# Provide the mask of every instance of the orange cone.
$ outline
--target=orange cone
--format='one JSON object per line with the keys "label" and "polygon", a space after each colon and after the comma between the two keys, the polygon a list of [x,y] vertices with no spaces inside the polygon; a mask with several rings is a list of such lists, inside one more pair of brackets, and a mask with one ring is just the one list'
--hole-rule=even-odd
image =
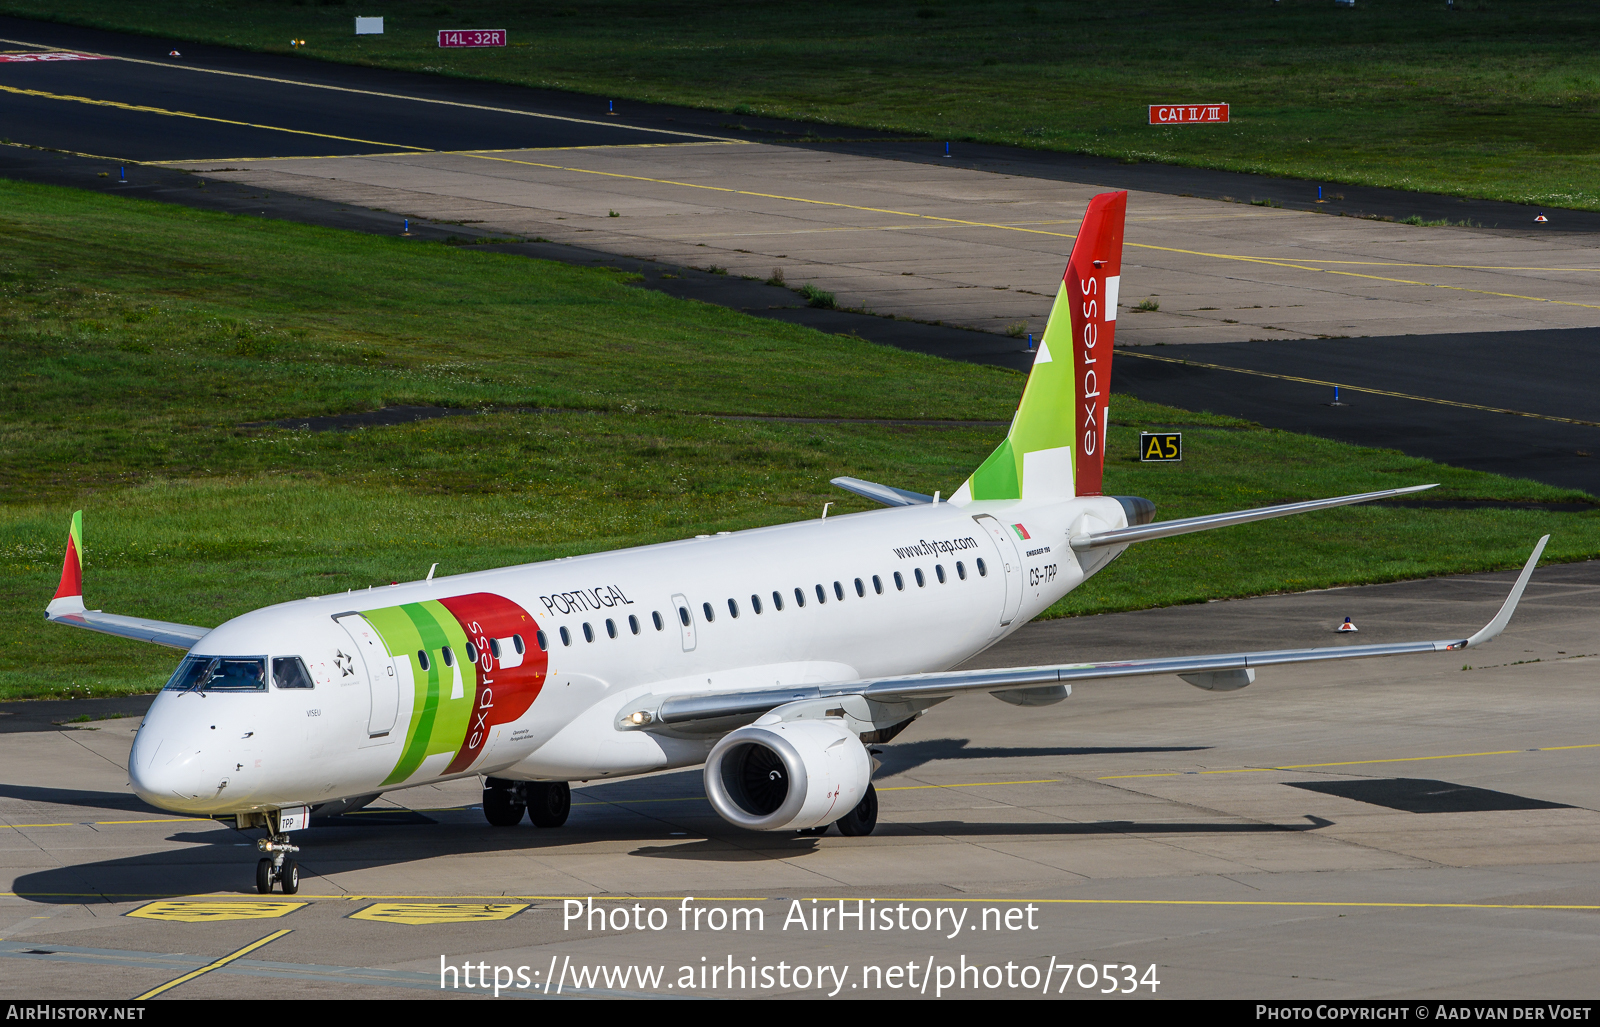
{"label": "orange cone", "polygon": [[1344,621],[1336,630],[1339,632],[1355,632],[1359,630],[1352,622],[1348,616]]}
{"label": "orange cone", "polygon": [[1542,212],[1534,219],[1536,223],[1547,223],[1548,219]]}

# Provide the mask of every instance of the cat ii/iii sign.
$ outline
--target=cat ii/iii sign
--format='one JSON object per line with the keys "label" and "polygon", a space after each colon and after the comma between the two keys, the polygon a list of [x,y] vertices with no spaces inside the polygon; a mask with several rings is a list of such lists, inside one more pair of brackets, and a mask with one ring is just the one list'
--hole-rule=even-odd
{"label": "cat ii/iii sign", "polygon": [[1174,462],[1182,460],[1182,434],[1177,432],[1170,433],[1140,433],[1140,462]]}

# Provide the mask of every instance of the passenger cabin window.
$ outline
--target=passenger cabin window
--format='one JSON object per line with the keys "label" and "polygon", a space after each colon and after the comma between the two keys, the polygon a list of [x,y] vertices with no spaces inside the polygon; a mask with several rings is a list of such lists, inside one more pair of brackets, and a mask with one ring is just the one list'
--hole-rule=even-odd
{"label": "passenger cabin window", "polygon": [[957,561],[956,566],[957,575],[960,580],[965,580],[967,575],[965,566],[963,561]]}
{"label": "passenger cabin window", "polygon": [[873,575],[872,580],[874,588],[876,594],[882,594],[884,590],[880,576],[877,575]]}
{"label": "passenger cabin window", "polygon": [[444,646],[441,651],[442,661],[446,667],[453,667],[455,662],[453,652],[449,646]]}
{"label": "passenger cabin window", "polygon": [[833,584],[833,589],[838,600],[842,601],[845,593],[841,583],[836,580]]}
{"label": "passenger cabin window", "polygon": [[794,595],[797,607],[803,608],[805,604],[805,592],[800,588],[796,587],[794,590]]}
{"label": "passenger cabin window", "polygon": [[691,618],[689,611],[686,606],[679,606],[678,611],[680,620],[683,626],[690,626]]}
{"label": "passenger cabin window", "polygon": [[659,612],[653,610],[652,615],[653,625],[658,632],[664,630],[664,624],[663,619]]}
{"label": "passenger cabin window", "polygon": [[632,615],[630,614],[628,618],[629,627],[632,634],[637,635],[641,632],[640,624],[636,615]]}
{"label": "passenger cabin window", "polygon": [[585,622],[581,625],[586,642],[592,643],[595,638],[591,624],[589,622]]}
{"label": "passenger cabin window", "polygon": [[897,590],[904,590],[905,585],[901,573],[897,571],[893,573],[893,579]]}
{"label": "passenger cabin window", "polygon": [[783,604],[783,598],[780,592],[774,591],[772,594],[772,599],[775,610],[782,612],[784,607]]}
{"label": "passenger cabin window", "polygon": [[985,561],[983,558],[977,558],[975,562],[980,576],[987,576],[987,569]]}
{"label": "passenger cabin window", "polygon": [[919,568],[914,568],[914,576],[918,587],[925,587],[926,582],[923,571]]}
{"label": "passenger cabin window", "polygon": [[854,586],[858,597],[864,597],[865,593],[865,588],[862,579],[856,578],[854,581]]}
{"label": "passenger cabin window", "polygon": [[426,650],[419,650],[417,654],[417,661],[424,673],[430,669],[430,662],[428,654]]}
{"label": "passenger cabin window", "polygon": [[763,614],[763,607],[760,599],[758,595],[752,594],[750,598],[752,610],[758,615]]}
{"label": "passenger cabin window", "polygon": [[605,624],[608,637],[615,639],[617,636],[617,629],[614,620],[610,618],[606,618]]}
{"label": "passenger cabin window", "polygon": [[164,688],[176,691],[265,691],[267,687],[265,674],[267,661],[264,657],[246,658],[231,657],[187,656]]}
{"label": "passenger cabin window", "polygon": [[821,584],[816,584],[814,587],[818,602],[821,604],[826,602],[826,592]]}
{"label": "passenger cabin window", "polygon": [[490,638],[490,651],[495,660],[500,660],[501,654],[499,640],[496,638]]}
{"label": "passenger cabin window", "polygon": [[946,574],[942,564],[936,564],[935,569],[937,581],[942,584],[946,582]]}
{"label": "passenger cabin window", "polygon": [[475,664],[478,662],[478,651],[475,645],[469,641],[466,645],[466,650],[470,664]]}
{"label": "passenger cabin window", "polygon": [[714,622],[715,614],[714,610],[709,602],[703,602],[703,613],[708,624]]}
{"label": "passenger cabin window", "polygon": [[739,616],[739,608],[735,600],[730,597],[727,601],[728,606],[731,617],[737,619]]}
{"label": "passenger cabin window", "polygon": [[273,684],[280,689],[310,689],[314,687],[313,681],[301,659],[297,657],[279,657],[272,660]]}
{"label": "passenger cabin window", "polygon": [[542,630],[536,631],[536,641],[541,652],[547,652],[549,647],[546,633]]}
{"label": "passenger cabin window", "polygon": [[521,634],[514,634],[512,637],[512,643],[517,654],[521,655],[525,653],[525,644]]}
{"label": "passenger cabin window", "polygon": [[571,637],[568,628],[564,626],[559,628],[559,633],[563,646],[571,646]]}

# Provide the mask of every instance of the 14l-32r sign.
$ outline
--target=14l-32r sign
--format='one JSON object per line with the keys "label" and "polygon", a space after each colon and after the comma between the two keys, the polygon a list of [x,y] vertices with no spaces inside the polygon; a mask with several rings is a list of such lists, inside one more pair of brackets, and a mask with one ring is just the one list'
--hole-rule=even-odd
{"label": "14l-32r sign", "polygon": [[493,30],[438,30],[438,46],[442,48],[506,46],[507,30],[501,29]]}
{"label": "14l-32r sign", "polygon": [[1200,123],[1229,123],[1230,105],[1225,103],[1217,104],[1207,104],[1175,105],[1149,105],[1149,124],[1156,125]]}

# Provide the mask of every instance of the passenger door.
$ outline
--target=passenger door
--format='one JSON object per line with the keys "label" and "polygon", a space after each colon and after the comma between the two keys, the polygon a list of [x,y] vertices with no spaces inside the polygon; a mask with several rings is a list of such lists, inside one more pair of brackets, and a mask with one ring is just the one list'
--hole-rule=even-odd
{"label": "passenger door", "polygon": [[399,681],[396,667],[379,635],[369,622],[358,613],[347,613],[334,618],[348,634],[354,647],[357,668],[363,669],[368,680],[371,699],[368,730],[369,738],[373,740],[386,739],[392,731],[397,718],[399,703]]}

